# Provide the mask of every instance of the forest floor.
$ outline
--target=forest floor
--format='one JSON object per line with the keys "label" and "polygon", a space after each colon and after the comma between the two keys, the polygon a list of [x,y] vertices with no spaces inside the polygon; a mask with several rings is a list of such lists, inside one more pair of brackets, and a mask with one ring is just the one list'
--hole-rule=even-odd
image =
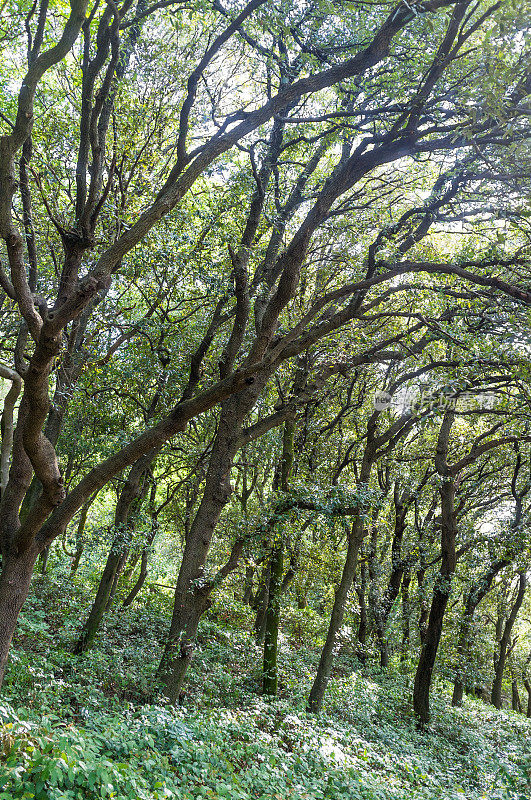
{"label": "forest floor", "polygon": [[92,586],[78,584],[72,601],[72,583],[67,577],[37,578],[33,594],[24,611],[0,704],[0,800],[75,800],[88,798],[210,800],[220,798],[235,800],[362,800],[499,800],[531,800],[531,722],[516,712],[498,712],[478,700],[466,699],[463,709],[451,709],[448,689],[441,680],[433,689],[432,724],[426,732],[417,732],[410,709],[411,674],[405,671],[383,676],[372,666],[361,667],[344,647],[329,686],[324,713],[316,719],[303,711],[319,652],[311,630],[312,614],[286,621],[282,637],[279,698],[269,703],[260,696],[260,653],[249,634],[251,618],[248,608],[223,598],[204,622],[183,705],[176,709],[146,701],[168,619],[169,595],[150,594],[147,605],[111,612],[96,646],[82,658],[70,655],[71,646],[86,610]]}

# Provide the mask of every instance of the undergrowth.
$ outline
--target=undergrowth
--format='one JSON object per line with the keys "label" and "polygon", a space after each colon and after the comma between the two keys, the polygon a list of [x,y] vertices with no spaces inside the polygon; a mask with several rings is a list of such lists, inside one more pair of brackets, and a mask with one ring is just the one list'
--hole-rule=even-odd
{"label": "undergrowth", "polygon": [[308,617],[306,637],[300,634],[306,625],[303,615],[286,621],[282,636],[279,698],[269,703],[260,697],[260,653],[248,633],[251,623],[250,610],[221,596],[203,625],[183,706],[173,709],[164,706],[152,683],[153,666],[158,661],[168,616],[168,597],[152,594],[147,604],[109,614],[97,645],[83,657],[75,657],[69,652],[85,606],[82,590],[76,603],[62,601],[62,579],[40,579],[23,615],[0,705],[0,800],[73,800],[90,798],[210,800],[215,798],[281,800],[449,800],[529,800],[531,796],[531,723],[520,714],[496,711],[477,700],[466,699],[463,709],[451,709],[445,684],[435,684],[432,703],[433,721],[428,731],[417,731],[410,709],[411,676],[397,668],[387,676],[356,662],[344,647],[328,690],[325,711],[318,719],[303,710],[318,656],[319,622]]}

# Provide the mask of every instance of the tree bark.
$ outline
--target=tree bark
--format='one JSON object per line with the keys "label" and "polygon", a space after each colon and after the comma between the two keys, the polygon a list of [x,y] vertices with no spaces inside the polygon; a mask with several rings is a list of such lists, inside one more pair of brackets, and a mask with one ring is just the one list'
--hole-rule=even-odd
{"label": "tree bark", "polygon": [[281,597],[281,587],[283,568],[283,545],[281,541],[273,550],[271,560],[268,602],[266,614],[263,659],[263,695],[275,696],[277,692],[278,680],[277,667],[278,643]]}
{"label": "tree bark", "polygon": [[491,694],[491,703],[495,708],[500,709],[502,705],[502,691],[503,675],[506,663],[512,630],[518,614],[524,600],[527,583],[526,572],[520,572],[517,594],[510,612],[509,616],[505,622],[499,643],[498,652],[495,659],[494,679]]}
{"label": "tree bark", "polygon": [[475,611],[483,599],[490,590],[493,580],[502,569],[509,564],[509,559],[496,559],[480,577],[476,584],[470,590],[465,601],[465,609],[460,625],[457,649],[458,663],[452,698],[452,706],[457,707],[462,705],[464,689],[464,674],[470,646],[470,639]]}
{"label": "tree bark", "polygon": [[19,613],[29,591],[34,566],[39,553],[37,548],[33,547],[19,554],[8,551],[2,554],[2,568],[0,574],[0,686],[4,677],[9,652]]}
{"label": "tree bark", "polygon": [[77,571],[79,567],[80,561],[84,551],[84,543],[81,542],[77,544],[76,549],[73,556],[70,569],[70,575],[73,576]]}
{"label": "tree bark", "polygon": [[368,620],[366,599],[367,581],[367,565],[363,559],[360,568],[360,576],[359,585],[355,586],[360,610],[359,615],[359,622],[357,634],[356,656],[361,663],[365,663],[367,656],[367,646]]}
{"label": "tree bark", "polygon": [[428,724],[430,719],[429,697],[433,670],[442,631],[443,619],[449,596],[449,590],[434,589],[425,639],[415,677],[413,699],[414,711],[421,726]]}
{"label": "tree bark", "polygon": [[148,572],[148,561],[149,549],[144,548],[141,555],[141,564],[139,573],[137,580],[124,600],[123,599],[122,608],[126,608],[130,606],[141,590],[145,582]]}
{"label": "tree bark", "polygon": [[[283,562],[284,544],[281,533],[276,536],[270,562],[270,574],[268,590],[268,601],[265,619],[263,659],[263,695],[275,696],[277,692],[278,682],[277,662],[278,654],[278,639],[281,602],[282,596],[295,574],[294,565],[292,560],[283,580]],[[273,482],[273,487],[278,488],[285,494],[289,492],[289,483],[294,463],[295,455],[294,451],[295,425],[294,420],[289,420],[284,424],[282,442],[282,453],[280,463]]]}
{"label": "tree bark", "polygon": [[447,412],[443,419],[437,444],[436,467],[442,479],[440,490],[441,502],[441,562],[440,573],[433,591],[432,600],[426,633],[414,681],[413,701],[414,711],[420,726],[426,725],[430,719],[429,698],[433,671],[442,631],[443,620],[451,589],[451,581],[457,563],[456,548],[456,530],[454,506],[455,494],[455,480],[446,461],[448,450],[450,433],[454,417],[453,412]]}
{"label": "tree bark", "polygon": [[525,677],[523,681],[528,697],[527,702],[527,707],[526,714],[527,718],[531,718],[531,682]]}
{"label": "tree bark", "polygon": [[87,619],[84,624],[79,637],[73,649],[74,654],[79,655],[86,651],[93,643],[102,621],[106,609],[110,594],[114,577],[121,555],[121,551],[115,540],[108,555],[104,570],[99,583],[95,598]]}
{"label": "tree bark", "polygon": [[321,710],[324,697],[330,677],[334,655],[334,649],[337,635],[343,623],[345,608],[349,591],[352,585],[356,569],[359,550],[363,540],[364,533],[362,518],[358,515],[354,520],[348,538],[348,547],[345,561],[339,585],[336,590],[332,612],[326,639],[321,655],[317,671],[308,700],[307,708],[309,712],[318,714]]}
{"label": "tree bark", "polygon": [[118,582],[121,576],[128,559],[130,553],[130,549],[133,536],[133,525],[128,521],[127,541],[121,552],[112,580],[108,597],[104,609],[105,613],[110,610],[118,586]]}
{"label": "tree bark", "polygon": [[387,669],[389,665],[389,644],[387,636],[387,628],[391,611],[399,593],[405,566],[401,552],[403,538],[406,527],[406,516],[408,508],[405,502],[405,495],[400,493],[395,484],[394,502],[395,506],[395,527],[393,537],[391,558],[392,564],[388,584],[375,615],[377,641],[380,652],[380,665],[383,669]]}
{"label": "tree bark", "polygon": [[257,645],[262,645],[264,641],[267,610],[269,603],[269,589],[271,570],[271,559],[268,559],[267,565],[263,570],[259,589],[255,597],[255,603],[256,615],[254,625],[254,632],[255,640]]}
{"label": "tree bark", "polygon": [[244,420],[253,406],[268,376],[263,375],[263,380],[255,380],[249,389],[231,397],[223,404],[217,434],[213,444],[202,498],[186,540],[176,585],[172,618],[168,635],[162,658],[157,671],[157,678],[164,692],[172,704],[178,699],[193,652],[198,626],[202,615],[211,606],[210,595],[212,587],[204,576],[207,557],[210,549],[211,541],[221,513],[231,494],[230,473],[234,457],[241,443],[240,435]]}
{"label": "tree bark", "polygon": [[242,603],[246,605],[252,606],[253,596],[253,581],[255,569],[253,565],[247,565],[245,572],[245,576],[244,591],[242,597]]}
{"label": "tree bark", "polygon": [[135,501],[141,497],[146,481],[146,473],[150,468],[158,450],[144,455],[132,466],[127,479],[123,487],[116,507],[114,525],[118,533],[112,543],[91,610],[74,647],[74,653],[78,655],[82,653],[92,645],[110,601],[113,589],[119,570],[125,563],[124,555],[128,550],[131,533],[129,519],[132,507]]}
{"label": "tree bark", "polygon": [[40,572],[42,575],[46,574],[51,545],[47,545],[41,552],[39,556],[39,562]]}
{"label": "tree bark", "polygon": [[410,593],[411,573],[409,568],[406,568],[402,581],[402,635],[400,657],[400,661],[404,663],[408,660],[410,641]]}
{"label": "tree bark", "polygon": [[83,553],[84,547],[83,537],[89,510],[96,496],[94,496],[82,506],[76,532],[76,547],[70,569],[70,574],[74,575],[78,569],[81,557]]}
{"label": "tree bark", "polygon": [[141,561],[139,574],[134,585],[122,603],[123,608],[130,606],[143,587],[148,571],[148,567],[149,555],[159,528],[157,514],[154,508],[156,489],[155,484],[152,488],[150,501],[151,513],[151,530],[146,542],[143,545],[141,555]]}
{"label": "tree bark", "polygon": [[511,685],[511,704],[512,710],[521,713],[522,709],[521,701],[518,686],[517,680],[513,678]]}
{"label": "tree bark", "polygon": [[14,408],[22,387],[21,375],[0,363],[0,377],[4,378],[11,381],[11,386],[4,400],[0,423],[1,444],[0,451],[0,498],[8,482],[10,460],[13,443],[14,427]]}
{"label": "tree bark", "polygon": [[[424,643],[428,624],[429,614],[429,604],[426,597],[425,586],[426,567],[422,566],[417,572],[417,582],[420,600],[420,610],[418,620],[418,628],[421,645]],[[422,555],[420,559],[424,559]]]}

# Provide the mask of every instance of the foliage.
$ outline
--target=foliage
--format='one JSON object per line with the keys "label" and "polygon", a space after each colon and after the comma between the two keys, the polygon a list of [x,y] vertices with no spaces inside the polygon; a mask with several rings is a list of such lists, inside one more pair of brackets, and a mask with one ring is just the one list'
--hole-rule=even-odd
{"label": "foliage", "polygon": [[[146,640],[163,621],[161,613],[136,611],[127,618],[117,616],[109,620],[105,640],[82,662],[56,647],[35,667],[35,652],[43,646],[43,634],[34,627],[20,639],[6,698],[1,705],[0,797],[16,800],[61,800],[98,797],[210,799],[227,798],[276,800],[280,797],[307,800],[355,798],[366,800],[484,800],[519,800],[528,796],[529,784],[531,723],[515,713],[490,710],[478,700],[467,700],[463,709],[449,709],[446,688],[440,692],[434,708],[435,721],[429,733],[417,732],[409,706],[411,679],[408,675],[390,677],[361,666],[346,653],[339,660],[323,717],[316,718],[303,711],[317,651],[309,647],[293,648],[286,637],[282,649],[281,699],[264,702],[259,696],[258,654],[253,643],[241,630],[241,609],[224,601],[228,617],[222,622],[206,621],[200,634],[200,646],[184,707],[173,709],[156,704],[146,705],[126,692],[137,686],[148,651]],[[30,617],[39,620],[39,601],[34,597]],[[122,642],[121,667],[116,658],[118,641]],[[112,672],[115,684],[102,682]],[[118,678],[123,668],[123,692]],[[50,628],[44,638],[51,645]]]}

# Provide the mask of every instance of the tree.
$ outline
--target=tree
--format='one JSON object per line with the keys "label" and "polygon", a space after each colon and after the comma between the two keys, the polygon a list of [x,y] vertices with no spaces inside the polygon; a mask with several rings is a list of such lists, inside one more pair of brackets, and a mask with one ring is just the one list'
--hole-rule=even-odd
{"label": "tree", "polygon": [[428,724],[430,718],[429,707],[429,695],[433,670],[441,636],[444,615],[452,589],[452,585],[458,557],[456,542],[458,530],[457,523],[456,497],[464,477],[464,471],[485,453],[504,445],[518,441],[518,437],[508,433],[499,437],[493,436],[500,426],[496,424],[478,435],[473,441],[466,454],[451,463],[449,459],[451,430],[455,419],[455,410],[445,412],[438,436],[434,461],[440,480],[441,513],[440,518],[441,563],[439,576],[434,586],[428,622],[421,653],[416,672],[413,697],[414,708],[420,725]]}
{"label": "tree", "polygon": [[497,709],[501,708],[502,702],[502,687],[503,675],[510,644],[511,635],[515,621],[524,599],[527,582],[527,577],[525,572],[518,573],[518,585],[507,619],[501,623],[498,652],[495,658],[494,671],[495,672],[491,695],[491,702]]}
{"label": "tree", "polygon": [[490,563],[473,582],[464,599],[464,611],[460,626],[457,650],[460,663],[454,685],[452,700],[452,705],[459,706],[462,702],[470,640],[475,612],[482,601],[491,589],[495,578],[518,557],[526,545],[526,538],[523,534],[522,527],[525,510],[523,505],[524,500],[530,489],[529,476],[526,476],[522,485],[518,488],[518,480],[522,467],[522,457],[519,445],[515,443],[516,455],[513,473],[511,479],[511,493],[515,503],[514,514],[509,529],[503,555],[495,554]]}
{"label": "tree", "polygon": [[[414,276],[423,275],[429,292],[437,276],[448,275],[449,291],[461,281],[490,296],[530,302],[518,242],[508,254],[490,241],[471,256],[449,253],[439,259],[422,243],[435,223],[451,217],[483,218],[483,187],[511,185],[517,222],[520,170],[513,167],[529,132],[525,103],[531,80],[524,64],[510,48],[487,75],[478,42],[489,54],[518,34],[523,21],[517,13],[448,0],[341,10],[333,27],[317,8],[274,7],[265,0],[253,0],[230,13],[218,3],[191,10],[180,3],[103,5],[73,0],[65,22],[42,1],[28,11],[8,6],[19,27],[12,38],[2,26],[0,39],[14,66],[27,59],[25,75],[13,66],[18,95],[3,87],[0,150],[0,228],[9,267],[0,271],[0,283],[13,321],[7,351],[23,386],[12,446],[8,434],[2,451],[11,453],[9,478],[1,497],[0,668],[2,676],[18,614],[27,594],[34,563],[97,490],[177,435],[201,414],[217,414],[217,433],[211,449],[204,491],[185,543],[168,642],[160,673],[171,699],[178,695],[212,585],[202,579],[218,519],[230,496],[230,470],[241,445],[292,416],[298,397],[275,397],[275,377],[295,368],[299,356],[309,354],[308,390],[361,365],[396,358],[426,324],[409,327],[394,299],[420,288]],[[182,358],[167,405],[153,422],[131,424],[126,441],[109,442],[109,452],[93,452],[94,463],[66,491],[58,444],[71,397],[86,370],[113,356],[139,332],[174,287],[179,269],[164,271],[155,301],[95,359],[86,346],[98,336],[97,310],[106,302],[111,313],[122,285],[139,301],[134,271],[150,280],[158,270],[150,264],[158,233],[180,224],[194,241],[181,249],[197,271],[185,304],[192,309],[197,285],[223,287],[203,308],[191,342],[170,341],[173,358]],[[408,158],[415,174],[390,228],[379,229],[383,208],[403,193],[402,168]],[[223,222],[211,223],[220,206],[220,177],[230,183],[236,220],[223,234]],[[321,344],[331,344],[336,331],[352,325],[354,351],[320,355]],[[390,313],[396,329],[382,330],[373,342],[364,344],[360,336],[378,314]],[[256,102],[241,93],[235,73],[245,57]],[[206,268],[201,266],[201,244],[214,226],[218,237]],[[209,36],[195,64],[197,23],[204,12]],[[336,54],[337,36],[358,29],[360,37]],[[359,239],[355,270],[343,251]],[[383,204],[380,188],[384,172],[393,187]],[[266,403],[263,418],[248,425],[259,401]],[[176,21],[183,22],[181,44],[173,50]],[[349,228],[351,213],[360,212],[360,230]],[[168,77],[172,91],[161,101],[160,87]],[[195,191],[208,197],[197,214]],[[166,310],[166,326],[171,329],[176,311]],[[49,107],[44,125],[34,111]],[[432,190],[425,202],[417,202],[429,183]],[[508,279],[491,274],[501,264]]]}

